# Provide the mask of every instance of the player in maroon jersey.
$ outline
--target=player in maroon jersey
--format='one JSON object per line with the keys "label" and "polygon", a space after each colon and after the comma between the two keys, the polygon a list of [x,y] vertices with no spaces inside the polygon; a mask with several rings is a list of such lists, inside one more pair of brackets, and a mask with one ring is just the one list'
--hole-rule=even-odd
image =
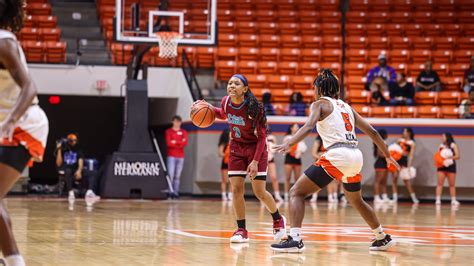
{"label": "player in maroon jersey", "polygon": [[228,174],[231,183],[233,194],[233,206],[238,228],[234,233],[230,240],[232,243],[243,243],[249,241],[245,220],[244,182],[247,175],[250,178],[255,195],[266,207],[273,217],[273,226],[275,239],[281,239],[286,233],[286,220],[284,216],[280,215],[275,202],[271,194],[266,190],[267,162],[268,153],[266,145],[266,139],[267,123],[264,108],[262,103],[258,101],[249,88],[247,79],[242,75],[235,73],[228,82],[227,89],[228,96],[226,96],[222,99],[220,108],[213,107],[217,118],[223,119],[227,119],[230,129],[231,134],[230,149],[230,154],[228,166]]}

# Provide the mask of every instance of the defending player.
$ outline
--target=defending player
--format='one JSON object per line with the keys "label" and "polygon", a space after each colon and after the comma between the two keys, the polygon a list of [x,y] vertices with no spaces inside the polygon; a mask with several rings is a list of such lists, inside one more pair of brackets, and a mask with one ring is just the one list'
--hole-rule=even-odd
{"label": "defending player", "polygon": [[0,177],[0,246],[6,261],[6,265],[19,266],[25,265],[24,259],[20,254],[14,237],[9,216],[3,199],[11,188],[19,178],[21,173],[31,160],[42,162],[48,131],[48,119],[38,105],[37,89],[29,74],[24,54],[13,32],[19,31],[22,27],[24,14],[23,9],[26,1],[0,0]]}
{"label": "defending player", "polygon": [[250,178],[253,190],[256,196],[266,207],[273,217],[273,226],[275,239],[281,239],[286,233],[286,220],[284,216],[280,215],[274,199],[270,193],[266,190],[266,182],[268,159],[268,153],[266,145],[266,138],[267,124],[263,104],[259,102],[249,89],[248,82],[244,76],[239,74],[234,74],[228,82],[227,89],[228,96],[223,97],[220,108],[213,107],[217,118],[223,119],[227,119],[230,129],[231,134],[230,149],[230,154],[228,166],[228,175],[230,179],[233,195],[233,205],[238,227],[229,241],[236,243],[243,243],[249,241],[248,232],[246,228],[244,191],[245,191],[244,183],[246,175]]}
{"label": "defending player", "polygon": [[330,69],[322,69],[314,81],[315,100],[310,109],[310,115],[304,126],[288,141],[275,147],[278,152],[287,152],[292,145],[304,139],[316,125],[319,133],[327,150],[316,163],[308,168],[290,191],[290,217],[291,225],[290,234],[286,240],[271,246],[273,250],[280,252],[303,252],[304,246],[301,236],[301,227],[304,216],[304,198],[322,189],[335,179],[342,181],[345,194],[348,200],[358,211],[373,231],[376,237],[369,250],[385,250],[394,244],[389,234],[385,234],[372,208],[363,199],[361,195],[361,181],[362,177],[360,173],[363,163],[363,157],[361,152],[357,147],[358,143],[355,132],[355,127],[359,128],[373,140],[382,151],[388,164],[393,164],[399,167],[396,161],[391,157],[383,140],[374,128],[370,125],[346,103],[339,99],[339,81]]}

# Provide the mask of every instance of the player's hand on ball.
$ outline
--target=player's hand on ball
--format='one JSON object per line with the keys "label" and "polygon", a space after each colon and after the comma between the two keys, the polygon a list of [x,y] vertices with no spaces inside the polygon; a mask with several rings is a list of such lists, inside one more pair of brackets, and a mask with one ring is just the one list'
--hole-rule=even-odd
{"label": "player's hand on ball", "polygon": [[273,150],[280,153],[286,153],[290,150],[290,146],[288,142],[283,142],[285,143],[275,145],[273,146]]}
{"label": "player's hand on ball", "polygon": [[395,166],[397,170],[400,170],[400,166],[396,160],[390,156],[388,157],[386,157],[387,167],[389,167],[391,165]]}
{"label": "player's hand on ball", "polygon": [[252,180],[257,176],[258,170],[258,161],[253,160],[248,166],[247,171],[250,179]]}

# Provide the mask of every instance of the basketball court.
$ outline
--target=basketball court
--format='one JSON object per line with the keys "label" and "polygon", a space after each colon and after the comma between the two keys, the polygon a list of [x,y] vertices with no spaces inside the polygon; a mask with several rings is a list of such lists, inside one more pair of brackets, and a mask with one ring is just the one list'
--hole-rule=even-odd
{"label": "basketball court", "polygon": [[[446,204],[437,209],[431,203],[416,205],[400,202],[397,206],[385,205],[375,208],[386,230],[397,241],[397,245],[388,252],[369,252],[368,247],[374,235],[351,206],[329,205],[325,201],[307,205],[303,228],[306,250],[301,254],[275,254],[268,246],[273,243],[271,217],[265,209],[255,199],[247,202],[247,221],[251,239],[249,244],[229,244],[229,238],[235,228],[231,203],[208,199],[171,201],[119,200],[103,200],[92,207],[87,207],[85,202],[80,200],[69,206],[66,200],[23,198],[9,198],[7,202],[15,228],[15,234],[28,265],[241,265],[460,265],[466,265],[473,261],[474,235],[474,205],[461,205],[457,210]],[[288,205],[282,204],[282,213],[288,212]]]}

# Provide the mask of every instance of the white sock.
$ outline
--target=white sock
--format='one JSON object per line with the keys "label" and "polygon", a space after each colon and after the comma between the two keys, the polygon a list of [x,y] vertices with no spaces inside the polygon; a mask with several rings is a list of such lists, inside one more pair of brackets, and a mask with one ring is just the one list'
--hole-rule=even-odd
{"label": "white sock", "polygon": [[280,193],[281,192],[278,191],[274,192],[275,198],[280,198],[281,196],[280,197]]}
{"label": "white sock", "polygon": [[227,196],[225,192],[220,193],[222,194],[222,198],[227,198]]}
{"label": "white sock", "polygon": [[290,236],[294,239],[292,240],[299,241],[301,240],[301,228],[293,227],[291,228],[290,229]]}
{"label": "white sock", "polygon": [[416,194],[414,193],[412,193],[410,194],[412,199],[416,199]]}
{"label": "white sock", "polygon": [[375,229],[372,230],[375,235],[375,236],[377,240],[381,240],[385,238],[386,234],[385,234],[381,225]]}
{"label": "white sock", "polygon": [[456,201],[456,197],[451,197],[451,201],[453,202]]}
{"label": "white sock", "polygon": [[387,200],[388,198],[387,194],[385,192],[383,195],[382,193],[382,198],[383,200]]}
{"label": "white sock", "polygon": [[337,192],[334,192],[333,194],[333,198],[336,199],[338,198]]}
{"label": "white sock", "polygon": [[436,201],[441,201],[441,197],[439,196],[437,196],[436,199]]}
{"label": "white sock", "polygon": [[12,255],[5,258],[6,264],[8,266],[25,266],[25,263],[23,257],[21,255],[17,254],[18,255]]}
{"label": "white sock", "polygon": [[397,193],[393,193],[393,199],[396,200],[398,199],[398,194]]}

